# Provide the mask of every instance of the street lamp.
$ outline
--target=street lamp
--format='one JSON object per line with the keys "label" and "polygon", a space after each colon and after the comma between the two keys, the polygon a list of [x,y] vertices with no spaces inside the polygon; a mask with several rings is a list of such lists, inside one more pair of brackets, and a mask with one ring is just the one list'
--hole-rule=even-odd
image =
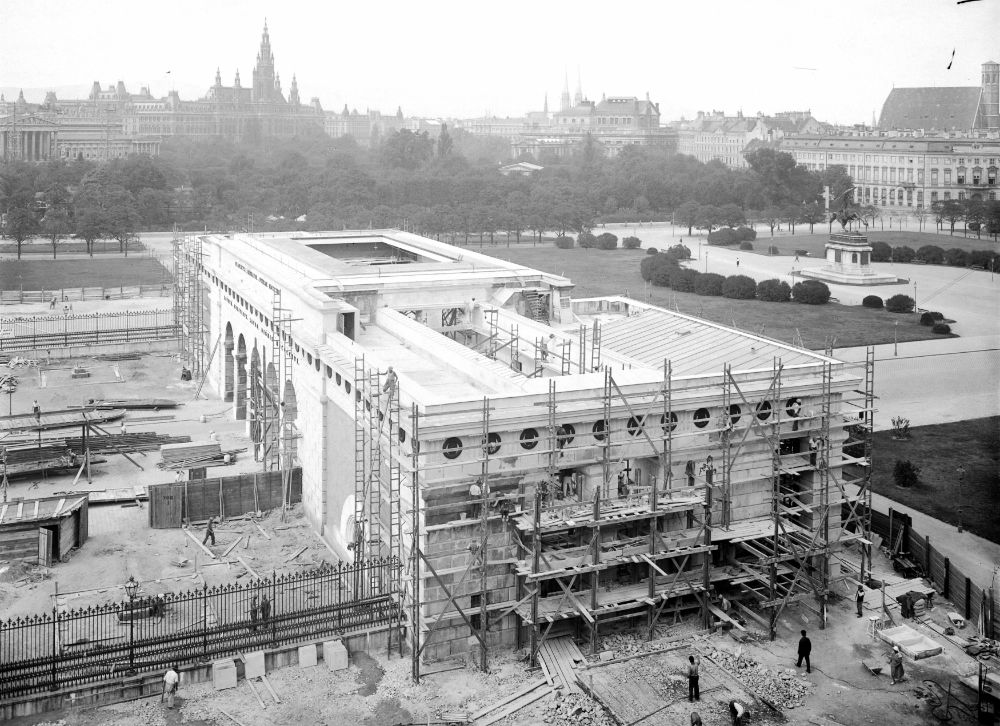
{"label": "street lamp", "polygon": [[913,284],[914,290],[914,297],[913,295],[914,303],[914,312],[918,312],[917,299],[917,283],[915,279]]}
{"label": "street lamp", "polygon": [[707,274],[708,268],[708,264],[709,252],[706,248],[705,263],[705,271]]}
{"label": "street lamp", "polygon": [[897,334],[898,328],[898,319],[894,323],[894,356],[898,356],[898,338]]}
{"label": "street lamp", "polygon": [[135,616],[134,603],[140,584],[135,580],[134,576],[130,575],[129,580],[125,583],[124,587],[129,598],[129,617],[130,627],[129,650],[129,666],[128,675],[135,675],[134,662],[134,622]]}

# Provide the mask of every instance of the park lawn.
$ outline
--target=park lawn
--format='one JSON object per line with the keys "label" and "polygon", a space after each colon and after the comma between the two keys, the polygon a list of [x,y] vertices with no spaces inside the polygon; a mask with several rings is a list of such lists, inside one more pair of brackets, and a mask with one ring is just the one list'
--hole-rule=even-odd
{"label": "park lawn", "polygon": [[0,290],[55,290],[67,288],[94,287],[115,287],[124,286],[172,284],[171,273],[156,259],[148,257],[108,258],[56,260],[46,259],[21,260],[11,259],[0,261]]}
{"label": "park lawn", "polygon": [[[476,249],[495,257],[570,278],[575,284],[572,297],[579,298],[627,294],[633,298],[790,343],[800,343],[810,349],[824,349],[831,335],[834,347],[848,347],[892,343],[895,331],[898,343],[944,337],[931,333],[929,327],[920,325],[918,316],[893,314],[881,310],[834,304],[815,306],[791,302],[775,303],[702,296],[649,285],[642,280],[638,267],[645,254],[644,250],[600,250],[575,248],[564,251],[554,247],[522,247]],[[898,330],[894,331],[894,322],[899,320]]]}
{"label": "park lawn", "polygon": [[[902,230],[904,231],[868,231],[868,242],[882,241],[894,247],[906,245],[915,250],[926,245],[934,245],[946,250],[953,248],[968,250],[1000,250],[1000,245],[984,235],[982,239],[978,239],[973,235],[965,238],[958,232],[954,235]],[[767,255],[769,247],[773,246],[777,248],[780,255],[794,255],[796,250],[807,250],[812,258],[823,258],[825,242],[829,239],[828,226],[824,224],[814,226],[814,234],[808,234],[807,227],[799,226],[795,235],[779,235],[771,238],[767,228],[757,224],[757,239],[752,242],[754,246],[753,253]],[[839,225],[835,225],[835,231],[839,229]],[[806,229],[806,233],[801,233],[801,229]]]}
{"label": "park lawn", "polygon": [[[872,480],[873,491],[948,523],[957,525],[961,514],[963,524],[969,531],[1000,544],[1000,529],[996,516],[1000,509],[1000,488],[997,484],[997,472],[1000,465],[1000,416],[913,428],[909,430],[912,438],[902,441],[893,440],[891,431],[877,432],[874,438]],[[893,473],[896,460],[909,460],[920,469],[918,485],[910,488],[899,488],[894,484]],[[967,470],[961,485],[956,471],[960,465]]]}

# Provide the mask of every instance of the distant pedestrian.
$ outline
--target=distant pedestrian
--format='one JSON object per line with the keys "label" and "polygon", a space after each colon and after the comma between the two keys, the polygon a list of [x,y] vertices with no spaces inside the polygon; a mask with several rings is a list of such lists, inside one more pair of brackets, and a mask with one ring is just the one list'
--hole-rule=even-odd
{"label": "distant pedestrian", "polygon": [[207,526],[205,535],[202,544],[205,545],[210,538],[212,546],[215,546],[216,542],[214,528],[215,518],[210,516]]}
{"label": "distant pedestrian", "polygon": [[32,407],[32,412],[37,421],[40,421],[40,407],[37,400],[33,400]]}
{"label": "distant pedestrian", "polygon": [[737,269],[740,265],[740,260],[741,259],[737,258],[736,263]]}
{"label": "distant pedestrian", "polygon": [[863,616],[863,606],[865,597],[865,593],[864,588],[860,583],[855,597],[857,610],[857,617],[860,618]]}
{"label": "distant pedestrian", "polygon": [[692,711],[690,717],[690,726],[703,726],[703,722],[700,715],[697,711]]}
{"label": "distant pedestrian", "polygon": [[56,303],[56,296],[52,296],[51,300],[50,301],[50,309],[55,309]]}
{"label": "distant pedestrian", "polygon": [[729,709],[732,722],[732,726],[742,726],[743,721],[742,719],[746,712],[745,706],[736,700],[731,700],[729,703]]}
{"label": "distant pedestrian", "polygon": [[689,655],[689,663],[687,667],[687,673],[689,688],[689,702],[700,701],[699,676],[700,657]]}
{"label": "distant pedestrian", "polygon": [[174,697],[178,689],[179,683],[179,674],[177,673],[175,665],[170,665],[163,678],[163,690],[161,694],[161,704],[166,697],[167,708],[174,709]]}
{"label": "distant pedestrian", "polygon": [[120,427],[120,431],[122,436],[128,435],[127,434],[127,427],[125,421],[123,420]]}
{"label": "distant pedestrian", "polygon": [[890,665],[890,670],[891,684],[893,685],[904,680],[905,676],[903,665],[903,659],[900,650],[898,646],[894,646],[893,651],[890,655],[889,661]]}
{"label": "distant pedestrian", "polygon": [[796,253],[794,259],[795,262],[797,262],[799,261],[799,257],[798,253]]}
{"label": "distant pedestrian", "polygon": [[271,610],[271,604],[265,592],[260,595],[260,614],[262,627],[266,628]]}
{"label": "distant pedestrian", "polygon": [[250,621],[251,623],[250,628],[252,632],[256,632],[259,613],[259,599],[256,595],[252,597],[250,605]]}
{"label": "distant pedestrian", "polygon": [[811,664],[810,660],[811,648],[811,640],[808,638],[805,630],[800,630],[801,636],[798,645],[798,659],[795,667],[801,667],[802,660],[805,660],[807,669],[807,673],[811,673]]}

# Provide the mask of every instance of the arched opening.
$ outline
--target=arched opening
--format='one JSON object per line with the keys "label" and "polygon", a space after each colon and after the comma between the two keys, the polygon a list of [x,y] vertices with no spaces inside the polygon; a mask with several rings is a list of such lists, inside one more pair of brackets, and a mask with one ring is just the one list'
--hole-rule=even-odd
{"label": "arched opening", "polygon": [[282,410],[282,429],[281,433],[282,443],[282,457],[281,464],[282,468],[290,468],[295,465],[297,458],[297,444],[299,428],[297,422],[298,412],[296,394],[292,380],[285,380],[281,406]]}
{"label": "arched opening", "polygon": [[250,409],[249,413],[250,425],[250,437],[253,447],[255,461],[259,461],[261,457],[263,405],[263,392],[260,354],[255,344],[251,355],[250,376]]}
{"label": "arched opening", "polygon": [[225,402],[232,402],[234,399],[235,377],[234,341],[231,323],[226,324],[224,343],[224,357],[223,394]]}
{"label": "arched opening", "polygon": [[263,447],[262,455],[266,470],[275,470],[278,466],[278,446],[280,438],[280,395],[276,369],[273,361],[267,363],[265,369],[263,402],[264,406],[263,427],[262,433]]}
{"label": "arched opening", "polygon": [[235,380],[233,386],[233,394],[226,400],[234,400],[235,416],[237,420],[245,420],[247,416],[247,383],[246,354],[246,343],[242,333],[238,339],[235,351],[233,355],[233,366],[235,370]]}

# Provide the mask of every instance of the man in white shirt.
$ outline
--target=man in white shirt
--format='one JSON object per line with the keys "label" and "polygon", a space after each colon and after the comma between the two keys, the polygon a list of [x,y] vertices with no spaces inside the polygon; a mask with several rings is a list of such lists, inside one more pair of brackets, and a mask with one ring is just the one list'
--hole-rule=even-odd
{"label": "man in white shirt", "polygon": [[172,664],[166,672],[163,679],[163,691],[161,695],[161,703],[166,696],[167,708],[174,709],[174,696],[178,688],[179,682],[179,675]]}

